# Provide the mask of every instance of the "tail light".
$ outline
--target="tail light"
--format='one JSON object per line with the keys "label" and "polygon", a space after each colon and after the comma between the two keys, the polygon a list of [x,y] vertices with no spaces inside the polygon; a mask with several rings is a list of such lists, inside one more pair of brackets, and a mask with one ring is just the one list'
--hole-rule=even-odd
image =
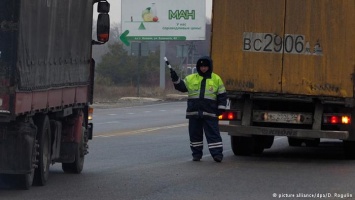
{"label": "tail light", "polygon": [[110,26],[110,18],[108,14],[106,13],[101,13],[98,15],[97,26],[97,40],[100,42],[104,43],[108,41],[109,40]]}
{"label": "tail light", "polygon": [[232,121],[241,120],[241,111],[226,111],[222,113],[218,118],[220,120],[225,120]]}
{"label": "tail light", "polygon": [[0,95],[0,113],[7,113],[11,112],[9,110],[9,96],[7,95]]}
{"label": "tail light", "polygon": [[323,116],[323,124],[350,124],[351,122],[351,116],[347,114],[327,114]]}
{"label": "tail light", "polygon": [[92,120],[93,118],[93,113],[94,109],[91,107],[89,107],[88,112],[88,120]]}
{"label": "tail light", "polygon": [[103,42],[107,42],[109,39],[109,34],[99,34],[98,37],[98,41]]}

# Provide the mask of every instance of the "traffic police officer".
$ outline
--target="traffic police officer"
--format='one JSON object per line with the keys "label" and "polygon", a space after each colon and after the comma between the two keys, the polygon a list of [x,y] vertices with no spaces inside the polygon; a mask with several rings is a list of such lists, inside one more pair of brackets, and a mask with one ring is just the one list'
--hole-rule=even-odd
{"label": "traffic police officer", "polygon": [[192,151],[193,161],[200,161],[203,154],[203,132],[204,130],[209,150],[213,158],[217,162],[221,162],[223,158],[223,150],[222,139],[220,135],[218,123],[218,116],[226,109],[227,97],[225,88],[222,80],[217,74],[213,73],[213,66],[211,58],[205,55],[198,60],[196,66],[197,72],[186,76],[184,80],[180,79],[174,70],[170,69],[171,76],[175,89],[182,92],[188,92],[187,108],[186,113],[186,117],[189,121],[189,128],[190,146]]}

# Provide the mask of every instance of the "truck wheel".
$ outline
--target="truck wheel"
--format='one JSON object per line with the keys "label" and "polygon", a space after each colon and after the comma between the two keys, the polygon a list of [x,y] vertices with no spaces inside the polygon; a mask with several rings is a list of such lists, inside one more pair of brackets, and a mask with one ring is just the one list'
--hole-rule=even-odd
{"label": "truck wheel", "polygon": [[265,138],[267,137],[259,135],[255,135],[251,138],[254,140],[253,143],[253,153],[256,154],[262,154],[264,150],[266,143]]}
{"label": "truck wheel", "polygon": [[261,145],[255,145],[253,151],[254,154],[262,154],[264,150],[264,147]]}
{"label": "truck wheel", "polygon": [[314,138],[316,139],[304,140],[304,141],[307,147],[315,147],[319,146],[320,142],[320,138]]}
{"label": "truck wheel", "polygon": [[231,136],[231,144],[233,152],[236,155],[246,156],[251,155],[254,151],[254,138],[250,137],[236,136]]}
{"label": "truck wheel", "polygon": [[355,159],[355,141],[343,141],[343,145],[345,154],[347,158],[351,159]]}
{"label": "truck wheel", "polygon": [[272,147],[274,140],[274,136],[262,136],[262,138],[265,150],[266,149],[268,149]]}
{"label": "truck wheel", "polygon": [[79,174],[82,172],[83,168],[85,155],[84,150],[84,137],[85,129],[83,126],[83,132],[81,138],[80,144],[78,144],[78,146],[75,157],[75,161],[72,163],[62,163],[62,170],[67,173],[74,173]]}
{"label": "truck wheel", "polygon": [[289,146],[301,146],[303,142],[303,140],[301,139],[296,138],[288,137],[288,140]]}
{"label": "truck wheel", "polygon": [[38,168],[35,169],[34,178],[34,183],[41,186],[45,185],[48,179],[49,173],[49,168],[51,160],[51,134],[50,123],[47,115],[43,115],[35,119],[35,123],[37,127],[37,135],[36,139],[38,140],[38,144],[39,144],[37,160],[38,160]]}

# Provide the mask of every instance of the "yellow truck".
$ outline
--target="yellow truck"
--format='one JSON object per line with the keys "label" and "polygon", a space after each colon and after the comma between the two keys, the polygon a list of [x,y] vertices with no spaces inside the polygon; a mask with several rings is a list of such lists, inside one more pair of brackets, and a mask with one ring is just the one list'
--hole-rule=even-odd
{"label": "yellow truck", "polygon": [[[354,97],[355,81],[355,0],[214,0],[212,13],[211,56],[213,60],[214,71],[221,76],[226,87],[229,99],[229,109],[220,118],[220,129],[230,135],[232,148],[235,155],[242,155],[261,154],[264,149],[271,148],[275,136],[286,136],[290,146],[318,146],[321,138],[338,139],[343,141],[344,151],[349,157],[355,157],[355,101]],[[228,123],[222,121],[227,119]]]}

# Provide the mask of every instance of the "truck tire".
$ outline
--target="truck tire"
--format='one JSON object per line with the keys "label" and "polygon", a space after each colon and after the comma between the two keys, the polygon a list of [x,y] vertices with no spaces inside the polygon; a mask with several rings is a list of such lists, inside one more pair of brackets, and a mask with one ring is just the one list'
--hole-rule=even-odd
{"label": "truck tire", "polygon": [[37,134],[36,138],[38,142],[39,145],[38,150],[38,154],[37,158],[38,162],[38,168],[35,169],[34,176],[34,184],[42,186],[45,185],[48,179],[49,173],[49,168],[51,161],[51,134],[50,123],[49,119],[47,115],[42,115],[40,116],[35,118],[35,124],[37,127]]}
{"label": "truck tire", "polygon": [[268,149],[272,147],[274,140],[274,136],[262,136],[263,144],[265,149]]}
{"label": "truck tire", "polygon": [[72,173],[79,174],[82,172],[83,168],[85,155],[84,148],[84,139],[85,129],[83,126],[83,132],[81,138],[81,140],[76,151],[75,157],[75,161],[72,163],[62,163],[62,170],[67,173]]}
{"label": "truck tire", "polygon": [[343,144],[344,152],[347,158],[351,159],[355,159],[355,141],[343,141]]}
{"label": "truck tire", "polygon": [[298,146],[301,146],[303,142],[303,140],[301,139],[296,138],[288,137],[288,140],[289,146],[296,146],[294,147]]}
{"label": "truck tire", "polygon": [[247,156],[251,155],[254,151],[254,138],[250,137],[236,136],[231,136],[231,142],[232,150],[235,155],[246,156]]}
{"label": "truck tire", "polygon": [[256,154],[262,154],[265,148],[266,142],[265,138],[267,137],[260,135],[255,135],[252,137],[253,141],[253,153]]}
{"label": "truck tire", "polygon": [[320,138],[314,138],[316,139],[304,140],[304,141],[307,147],[318,147],[320,143]]}
{"label": "truck tire", "polygon": [[264,150],[264,147],[261,145],[254,145],[253,153],[256,154],[262,154]]}

